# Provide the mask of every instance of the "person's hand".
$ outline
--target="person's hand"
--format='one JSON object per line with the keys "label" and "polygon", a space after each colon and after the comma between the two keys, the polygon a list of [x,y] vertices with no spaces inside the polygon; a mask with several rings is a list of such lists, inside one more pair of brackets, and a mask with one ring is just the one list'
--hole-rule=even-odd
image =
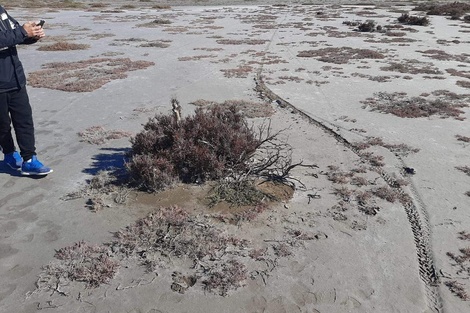
{"label": "person's hand", "polygon": [[40,26],[36,26],[36,23],[34,22],[28,22],[23,25],[24,30],[27,32],[28,37],[32,38],[37,39],[43,38],[45,35],[43,28]]}

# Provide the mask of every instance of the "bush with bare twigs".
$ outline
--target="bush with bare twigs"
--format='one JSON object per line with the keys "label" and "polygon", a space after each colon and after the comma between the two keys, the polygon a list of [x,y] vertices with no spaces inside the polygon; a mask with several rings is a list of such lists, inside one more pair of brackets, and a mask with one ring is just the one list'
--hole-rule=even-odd
{"label": "bush with bare twigs", "polygon": [[[250,181],[249,177],[255,177],[285,183],[291,179],[289,172],[297,166],[303,166],[302,162],[293,164],[291,156],[292,150],[288,144],[281,142],[276,138],[279,133],[271,134],[271,126],[263,124],[257,131],[248,125],[244,115],[238,111],[235,105],[225,106],[216,104],[205,108],[197,108],[194,115],[183,118],[167,115],[157,115],[144,126],[144,130],[132,139],[132,150],[129,161],[126,166],[133,182],[145,189],[151,191],[161,190],[177,181],[188,183],[197,183],[225,178],[235,181],[244,180]],[[177,100],[173,98],[172,103],[179,105]]]}

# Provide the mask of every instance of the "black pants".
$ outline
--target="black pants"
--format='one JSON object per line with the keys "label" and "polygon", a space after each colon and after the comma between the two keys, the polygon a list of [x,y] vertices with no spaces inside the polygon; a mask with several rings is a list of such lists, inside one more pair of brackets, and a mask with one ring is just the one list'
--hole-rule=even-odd
{"label": "black pants", "polygon": [[29,160],[35,154],[35,146],[34,127],[32,115],[32,110],[30,105],[26,87],[20,88],[22,89],[0,93],[0,145],[2,148],[4,154],[10,153],[16,151],[11,130],[11,122],[15,132],[16,138],[23,160]]}

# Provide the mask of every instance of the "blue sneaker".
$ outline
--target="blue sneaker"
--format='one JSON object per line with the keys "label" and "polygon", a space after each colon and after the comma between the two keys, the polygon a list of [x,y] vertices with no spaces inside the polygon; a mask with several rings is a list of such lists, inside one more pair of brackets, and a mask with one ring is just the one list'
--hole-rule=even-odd
{"label": "blue sneaker", "polygon": [[10,167],[15,170],[20,170],[22,166],[23,160],[19,153],[16,151],[14,151],[14,152],[6,154],[5,154],[4,158],[4,162]]}
{"label": "blue sneaker", "polygon": [[42,175],[46,175],[51,173],[54,171],[50,168],[45,166],[38,160],[36,156],[33,156],[31,160],[22,163],[21,172],[22,175],[31,176]]}

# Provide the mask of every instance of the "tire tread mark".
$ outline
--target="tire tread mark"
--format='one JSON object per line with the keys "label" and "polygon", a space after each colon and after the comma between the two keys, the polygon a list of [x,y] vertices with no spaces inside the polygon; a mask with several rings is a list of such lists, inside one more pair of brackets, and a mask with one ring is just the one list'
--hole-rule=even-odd
{"label": "tire tread mark", "polygon": [[[431,247],[431,230],[428,213],[425,205],[412,181],[408,179],[409,184],[408,186],[411,192],[411,201],[406,201],[402,202],[408,220],[413,234],[416,250],[420,277],[424,285],[425,292],[428,303],[428,308],[434,312],[443,313],[444,311],[438,285],[438,276],[435,268],[433,255]],[[262,66],[258,71],[255,80],[256,85],[255,90],[261,98],[265,98],[277,103],[282,107],[287,107],[291,110],[336,139],[336,141],[342,144],[361,158],[361,152],[343,136],[328,126],[299,109],[270,90],[265,84],[262,77]],[[388,185],[402,195],[408,195],[397,183],[395,179],[381,168],[376,166],[371,166],[384,180]],[[399,155],[395,154],[402,167],[406,166],[403,160]]]}

